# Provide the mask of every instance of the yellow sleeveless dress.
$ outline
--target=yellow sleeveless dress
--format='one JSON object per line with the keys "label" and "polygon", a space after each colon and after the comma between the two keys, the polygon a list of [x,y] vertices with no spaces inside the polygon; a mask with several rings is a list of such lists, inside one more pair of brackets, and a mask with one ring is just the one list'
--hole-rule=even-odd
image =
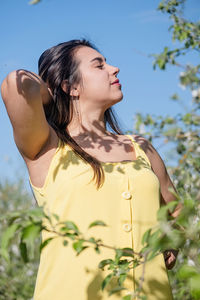
{"label": "yellow sleeveless dress", "polygon": [[[135,141],[131,135],[126,136],[132,140],[136,155],[136,161],[102,163],[106,181],[98,191],[93,180],[93,169],[78,156],[69,145],[61,146],[60,142],[51,162],[49,170],[43,188],[38,188],[31,184],[39,206],[43,205],[49,214],[54,213],[58,215],[61,221],[74,221],[86,238],[92,237],[101,238],[104,244],[120,248],[129,247],[137,252],[142,248],[141,240],[145,231],[157,223],[156,215],[160,205],[160,197],[159,180],[153,172],[149,161],[145,153]],[[92,247],[85,250],[77,257],[71,245],[63,246],[63,239],[59,237],[50,242],[42,251],[33,300],[119,300],[130,291],[134,291],[136,287],[135,280],[139,280],[142,273],[142,267],[140,266],[131,271],[125,282],[127,289],[120,294],[114,294],[108,298],[107,288],[101,292],[101,282],[108,272],[105,268],[104,272],[97,267],[100,261],[107,258],[114,258],[114,251],[106,248],[101,248],[101,253],[97,254]],[[168,300],[173,299],[164,260],[163,254],[161,254],[146,264],[144,277],[143,290],[148,300]],[[105,227],[98,226],[88,229],[88,225],[96,220],[102,220],[109,226]],[[51,235],[44,231],[41,238],[46,239]]]}

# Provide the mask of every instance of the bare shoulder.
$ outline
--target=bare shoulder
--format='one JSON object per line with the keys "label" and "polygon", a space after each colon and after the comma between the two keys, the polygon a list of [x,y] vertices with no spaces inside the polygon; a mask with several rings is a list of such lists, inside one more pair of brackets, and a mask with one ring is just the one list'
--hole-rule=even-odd
{"label": "bare shoulder", "polygon": [[147,155],[150,153],[154,153],[152,152],[156,150],[155,149],[152,145],[147,139],[142,136],[138,135],[132,135],[133,139],[137,142],[136,143],[140,145],[140,146]]}
{"label": "bare shoulder", "polygon": [[[160,183],[161,199],[161,203],[163,204],[167,204],[168,202],[176,200],[176,198],[172,192],[171,193],[171,189],[175,191],[175,188],[172,182],[168,173],[165,165],[161,157],[157,151],[149,141],[143,137],[142,137],[138,135],[132,135],[134,139],[141,147],[148,157],[151,164],[151,168],[158,178]],[[178,215],[181,208],[181,204],[178,204],[172,215],[174,218]]]}
{"label": "bare shoulder", "polygon": [[166,172],[166,168],[162,159],[159,153],[158,152],[151,143],[150,141],[143,137],[138,135],[132,135],[134,139],[140,146],[147,156],[151,164],[152,168],[157,175],[160,173],[165,172]]}

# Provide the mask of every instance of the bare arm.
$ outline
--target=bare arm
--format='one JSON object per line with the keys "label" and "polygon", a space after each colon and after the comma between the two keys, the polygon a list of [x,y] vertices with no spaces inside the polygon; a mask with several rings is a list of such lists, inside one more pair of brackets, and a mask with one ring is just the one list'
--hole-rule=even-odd
{"label": "bare arm", "polygon": [[[167,172],[166,168],[162,159],[158,153],[155,149],[152,145],[150,145],[152,144],[142,137],[138,136],[134,136],[134,138],[140,145],[145,152],[151,164],[152,169],[158,178],[160,183],[161,195],[161,203],[166,204],[170,202],[171,201],[175,201],[176,198],[173,193],[169,190],[171,189],[175,191],[176,191],[174,186]],[[181,204],[178,204],[175,209],[173,213],[170,215],[173,217],[177,217],[181,210]]]}
{"label": "bare arm", "polygon": [[[149,159],[151,164],[152,169],[159,179],[161,192],[161,203],[166,204],[172,201],[176,200],[176,198],[171,192],[169,189],[173,189],[175,192],[175,188],[168,174],[165,166],[163,161],[158,153],[152,145],[145,139],[139,136],[134,136],[134,138],[140,145],[145,152]],[[167,269],[172,269],[174,266],[176,262],[176,258],[178,254],[178,250],[172,249],[170,249],[163,252]],[[172,217],[176,218],[179,214],[181,210],[182,206],[179,202],[174,211],[171,215]]]}
{"label": "bare arm", "polygon": [[4,80],[1,86],[2,97],[4,102],[13,128],[14,138],[17,146],[22,155],[30,159],[34,159],[48,140],[50,133],[50,128],[46,119],[43,107],[43,104],[47,104],[50,100],[50,95],[46,85],[39,76],[31,72],[23,70],[18,70],[10,73]]}

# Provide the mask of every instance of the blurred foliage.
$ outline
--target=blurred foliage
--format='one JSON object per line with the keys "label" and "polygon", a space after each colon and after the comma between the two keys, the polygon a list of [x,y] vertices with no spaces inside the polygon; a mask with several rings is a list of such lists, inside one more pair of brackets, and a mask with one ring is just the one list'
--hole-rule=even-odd
{"label": "blurred foliage", "polygon": [[[0,182],[0,238],[1,244],[0,267],[0,300],[12,300],[16,299],[19,300],[32,299],[36,277],[37,267],[38,269],[40,239],[38,236],[34,242],[35,246],[33,250],[32,257],[29,262],[25,265],[22,255],[22,251],[19,246],[19,238],[17,230],[19,223],[13,221],[17,219],[17,215],[22,215],[32,207],[34,203],[32,197],[27,192],[24,187],[23,179],[17,179],[14,183],[6,180]],[[9,252],[4,250],[9,246]]]}
{"label": "blurred foliage", "polygon": [[42,1],[40,0],[32,0],[28,3],[32,5],[37,4]]}
{"label": "blurred foliage", "polygon": [[176,221],[176,229],[172,229],[170,223],[161,221],[161,226],[167,233],[167,240],[171,235],[172,239],[170,242],[173,247],[181,247],[176,265],[169,273],[171,283],[173,290],[174,299],[200,299],[200,175],[200,141],[199,137],[200,129],[200,64],[192,65],[188,63],[184,65],[179,62],[179,58],[190,53],[200,54],[200,22],[192,22],[184,18],[184,5],[187,0],[163,0],[159,5],[158,9],[164,13],[169,15],[174,24],[169,27],[172,33],[172,40],[180,46],[172,50],[165,46],[163,53],[154,55],[153,69],[157,67],[164,71],[168,65],[173,65],[181,69],[179,79],[181,87],[190,91],[191,96],[186,104],[177,93],[171,95],[171,100],[180,104],[181,112],[174,116],[157,116],[137,114],[135,120],[135,128],[136,132],[145,136],[156,145],[157,139],[160,144],[168,148],[171,165],[168,169],[177,189],[178,197],[183,206],[182,212]]}

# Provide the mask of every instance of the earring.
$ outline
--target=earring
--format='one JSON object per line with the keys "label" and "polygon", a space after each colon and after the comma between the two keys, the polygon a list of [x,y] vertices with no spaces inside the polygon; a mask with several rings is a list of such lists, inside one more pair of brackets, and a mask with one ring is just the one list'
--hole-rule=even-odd
{"label": "earring", "polygon": [[81,117],[80,106],[79,97],[77,96],[72,96],[72,100],[74,104],[75,111],[79,122],[79,129],[81,129],[82,120]]}

